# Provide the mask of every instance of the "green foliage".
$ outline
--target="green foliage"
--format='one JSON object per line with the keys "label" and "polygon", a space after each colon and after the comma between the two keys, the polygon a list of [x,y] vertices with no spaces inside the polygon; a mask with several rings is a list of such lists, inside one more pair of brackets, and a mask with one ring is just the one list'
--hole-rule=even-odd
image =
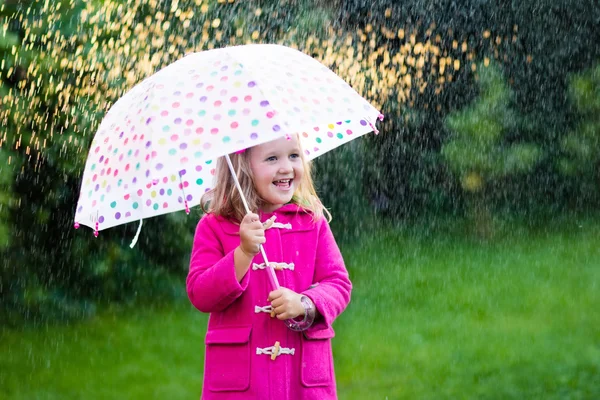
{"label": "green foliage", "polygon": [[325,154],[314,161],[314,177],[317,187],[317,192],[322,202],[330,212],[332,216],[331,224],[338,242],[357,240],[361,233],[373,222],[374,214],[364,189],[366,185],[362,173],[365,163],[364,143],[359,140],[355,140],[335,150]]}
{"label": "green foliage", "polygon": [[[229,44],[232,37],[244,43],[254,31],[258,32],[260,41],[275,41],[293,28],[298,38],[325,28],[328,13],[314,9],[309,14],[298,12],[310,2],[291,2],[285,7],[278,1],[265,1],[258,5],[247,2],[204,2],[208,8],[198,7],[195,1],[135,3],[70,1],[50,2],[34,0],[26,2],[9,2],[0,9],[0,96],[0,121],[3,129],[0,138],[0,245],[2,263],[0,267],[0,319],[13,323],[24,321],[66,320],[93,315],[98,305],[114,302],[163,300],[181,296],[181,290],[174,288],[173,279],[180,281],[185,277],[194,227],[201,215],[195,209],[189,217],[183,213],[163,216],[145,221],[138,244],[133,250],[128,247],[137,227],[135,223],[101,232],[97,240],[89,229],[73,230],[73,216],[88,148],[99,122],[109,106],[114,103],[131,84],[131,72],[140,81],[143,77],[137,66],[147,71],[148,60],[158,56],[160,68],[181,56],[193,46],[198,50]],[[149,20],[157,22],[159,13],[171,27],[154,31],[147,28]],[[193,10],[187,21],[192,29],[186,27],[179,13],[182,9]],[[74,95],[75,91],[94,86],[90,96]],[[140,41],[135,26],[149,36]],[[123,17],[130,21],[126,27],[118,24]],[[222,22],[218,28],[211,25],[219,18]]]}
{"label": "green foliage", "polygon": [[570,100],[574,110],[574,124],[560,140],[556,160],[556,168],[566,182],[565,186],[572,198],[571,202],[575,204],[585,203],[600,204],[600,68],[600,63],[595,66],[580,73],[574,74],[570,77],[568,91]]}
{"label": "green foliage", "polygon": [[600,63],[587,71],[575,75],[570,79],[569,92],[570,98],[578,114],[578,125],[562,139],[561,144],[564,155],[559,161],[559,170],[567,176],[574,177],[579,175],[592,180],[600,176]]}
{"label": "green foliage", "polygon": [[[405,108],[399,118],[389,117],[379,124],[380,134],[368,136],[364,141],[365,152],[363,170],[363,180],[370,204],[381,216],[397,220],[420,214],[425,210],[433,214],[454,212],[455,203],[461,194],[448,184],[451,180],[439,154],[440,143],[445,133],[436,130],[442,123],[438,115],[415,109]],[[431,137],[431,132],[436,132],[437,136]]]}
{"label": "green foliage", "polygon": [[18,35],[8,31],[0,31],[1,35],[0,36],[0,50],[3,51],[11,51],[13,47],[17,46],[21,43],[20,42]]}
{"label": "green foliage", "polygon": [[[0,13],[0,52],[3,62],[0,71],[0,94],[12,93],[11,101],[0,105],[0,120],[4,117],[0,149],[0,319],[8,324],[26,321],[40,323],[49,320],[71,320],[93,315],[98,305],[113,301],[119,302],[164,300],[180,296],[182,292],[173,288],[173,275],[181,279],[187,269],[187,257],[197,213],[184,220],[177,217],[162,217],[159,221],[146,224],[137,247],[133,250],[127,245],[134,236],[136,225],[104,232],[96,240],[89,229],[73,230],[73,215],[80,184],[80,175],[87,156],[87,149],[93,135],[93,122],[102,119],[105,104],[93,104],[90,98],[80,98],[76,103],[73,96],[67,96],[68,90],[78,87],[82,76],[92,74],[91,70],[78,73],[60,60],[68,58],[70,52],[80,52],[82,57],[109,63],[115,61],[103,59],[104,50],[81,36],[82,30],[94,30],[94,24],[79,26],[73,23],[86,6],[86,2],[62,1],[62,11],[47,19],[41,11],[45,2],[33,1],[26,5],[11,2]],[[48,32],[70,39],[61,57],[51,57],[46,52],[47,47],[40,35]],[[106,82],[106,88],[120,87],[122,79]],[[111,31],[105,39],[118,39],[121,32]],[[23,39],[25,31],[24,25],[28,27],[27,41]],[[41,76],[29,74],[37,68]],[[11,107],[8,114],[4,112],[6,104]],[[103,7],[103,2],[97,2],[96,7]],[[76,129],[76,124],[83,125],[83,129]],[[24,112],[32,118],[23,118]]]}
{"label": "green foliage", "polygon": [[11,188],[14,177],[14,160],[9,164],[10,153],[4,149],[0,148],[0,253],[8,247],[10,243],[10,230],[9,215],[15,204],[15,200]]}
{"label": "green foliage", "polygon": [[[373,198],[385,198],[372,203],[388,217],[398,219],[412,213],[458,211],[465,205],[465,184],[485,183],[492,197],[488,199],[490,207],[522,213],[551,211],[571,207],[594,207],[598,202],[597,189],[581,174],[566,174],[556,165],[561,163],[576,171],[566,160],[563,140],[573,129],[578,114],[569,104],[567,77],[586,69],[600,56],[600,31],[596,30],[600,9],[593,0],[577,1],[530,0],[491,3],[472,0],[457,2],[436,2],[383,0],[375,2],[350,0],[336,3],[340,22],[351,31],[359,29],[405,30],[405,38],[374,35],[374,48],[400,49],[414,41],[435,41],[443,55],[460,58],[461,68],[440,92],[435,90],[439,75],[422,76],[428,87],[421,91],[415,86],[408,102],[383,105],[387,121],[373,148],[377,169],[365,181]],[[478,112],[473,100],[482,92],[469,66],[476,61],[478,74],[486,74],[480,63],[488,57],[504,74],[502,87],[508,88],[509,105],[499,109],[507,111],[506,117]],[[461,132],[472,128],[478,135],[464,135],[462,143],[450,130],[447,116],[463,109]],[[488,93],[487,97],[491,103],[502,104],[493,94]],[[493,147],[488,144],[500,131],[501,136]],[[485,172],[468,174],[470,167]],[[508,92],[501,90],[494,94],[501,97]],[[456,55],[464,44],[467,51]]]}
{"label": "green foliage", "polygon": [[[453,171],[458,174],[463,181],[472,174],[476,174],[485,181],[506,177],[514,174],[530,172],[541,159],[543,152],[539,145],[533,143],[511,142],[506,137],[513,133],[517,126],[517,116],[512,107],[512,93],[505,82],[499,69],[494,65],[487,67],[479,66],[479,75],[480,95],[471,105],[462,110],[452,113],[447,116],[446,124],[453,134],[452,139],[444,144],[441,153]],[[472,191],[480,188],[471,188]]]}
{"label": "green foliage", "polygon": [[579,112],[586,117],[597,116],[600,109],[600,64],[597,65],[584,72],[575,75],[570,79],[569,92],[570,97]]}

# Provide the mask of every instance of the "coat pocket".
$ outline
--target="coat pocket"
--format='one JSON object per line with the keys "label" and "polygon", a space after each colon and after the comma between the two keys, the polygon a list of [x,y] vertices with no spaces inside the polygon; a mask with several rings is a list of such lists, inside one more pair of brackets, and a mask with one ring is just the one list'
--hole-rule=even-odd
{"label": "coat pocket", "polygon": [[208,390],[217,392],[224,391],[243,391],[248,389],[250,381],[250,346],[249,341],[252,328],[250,325],[246,327],[233,327],[214,329],[207,332],[205,341],[206,347],[205,363],[204,384]]}
{"label": "coat pocket", "polygon": [[333,328],[313,332],[309,330],[304,333],[302,343],[301,383],[306,387],[328,386],[333,384],[333,361],[331,345],[331,340],[334,336]]}

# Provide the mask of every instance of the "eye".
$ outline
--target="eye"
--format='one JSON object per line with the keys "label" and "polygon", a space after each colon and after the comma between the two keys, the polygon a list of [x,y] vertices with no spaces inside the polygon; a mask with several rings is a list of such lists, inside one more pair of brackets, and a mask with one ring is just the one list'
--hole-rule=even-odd
{"label": "eye", "polygon": [[277,160],[277,157],[275,156],[272,156],[268,157],[265,161],[269,162],[273,162]]}
{"label": "eye", "polygon": [[296,153],[294,153],[290,155],[290,158],[294,159],[299,158],[300,158],[300,155]]}

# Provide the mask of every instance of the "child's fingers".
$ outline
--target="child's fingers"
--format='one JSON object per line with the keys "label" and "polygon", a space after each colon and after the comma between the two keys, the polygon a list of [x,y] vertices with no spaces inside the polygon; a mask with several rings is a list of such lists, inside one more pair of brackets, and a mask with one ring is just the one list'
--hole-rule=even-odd
{"label": "child's fingers", "polygon": [[278,319],[287,319],[289,318],[289,314],[285,305],[282,305],[278,307],[274,307],[273,310],[275,311],[275,315],[276,315]]}
{"label": "child's fingers", "polygon": [[293,316],[291,312],[290,306],[288,303],[284,303],[278,306],[272,305],[274,312],[278,319],[283,320],[291,318],[295,317]]}
{"label": "child's fingers", "polygon": [[260,225],[260,220],[258,215],[254,213],[250,213],[245,215],[242,221],[242,223],[246,224],[250,224],[255,222],[259,222]]}
{"label": "child's fingers", "polygon": [[[264,237],[265,233],[265,226],[258,219],[254,221],[250,221],[251,213],[244,218],[240,227],[240,234],[244,234],[249,235],[255,237]],[[260,242],[263,243],[265,242]]]}
{"label": "child's fingers", "polygon": [[262,225],[259,220],[254,222],[251,222],[247,224],[246,225],[246,229],[257,232],[264,232],[264,230]]}
{"label": "child's fingers", "polygon": [[286,303],[278,307],[274,307],[273,309],[276,316],[279,320],[285,320],[297,317],[299,314],[295,313],[292,308],[291,305]]}
{"label": "child's fingers", "polygon": [[286,320],[291,318],[291,315],[286,312],[283,313],[275,315],[277,319],[282,320]]}
{"label": "child's fingers", "polygon": [[[285,299],[282,297],[278,297],[271,301],[271,306],[274,308],[272,309],[277,309],[283,307],[285,304]],[[279,311],[281,312],[285,311],[283,309]],[[277,313],[277,310],[276,311]]]}
{"label": "child's fingers", "polygon": [[281,288],[270,292],[268,297],[268,301],[272,302],[274,300],[281,297],[282,296],[282,292]]}
{"label": "child's fingers", "polygon": [[254,227],[251,229],[251,233],[256,236],[263,236],[265,235],[264,231],[265,230],[261,228],[263,227],[257,227],[259,228]]}
{"label": "child's fingers", "polygon": [[263,230],[261,229],[255,229],[250,231],[252,235],[252,236],[257,237],[264,237],[265,235]]}

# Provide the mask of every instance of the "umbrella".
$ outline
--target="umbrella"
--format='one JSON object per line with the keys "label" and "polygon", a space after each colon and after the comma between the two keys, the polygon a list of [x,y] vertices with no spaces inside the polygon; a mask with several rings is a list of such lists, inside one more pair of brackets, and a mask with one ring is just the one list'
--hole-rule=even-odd
{"label": "umbrella", "polygon": [[[75,226],[84,225],[91,227],[96,235],[101,230],[134,221],[146,218],[180,210],[189,212],[189,206],[198,204],[202,195],[211,188],[214,173],[213,162],[216,158],[285,136],[298,133],[308,159],[312,159],[363,134],[376,130],[373,122],[384,117],[343,80],[321,63],[297,50],[284,46],[268,44],[229,47],[190,54],[164,68],[132,88],[108,110],[93,139],[84,171],[75,217]],[[275,288],[280,287],[272,270],[271,283]],[[132,248],[140,232],[139,227]]]}

